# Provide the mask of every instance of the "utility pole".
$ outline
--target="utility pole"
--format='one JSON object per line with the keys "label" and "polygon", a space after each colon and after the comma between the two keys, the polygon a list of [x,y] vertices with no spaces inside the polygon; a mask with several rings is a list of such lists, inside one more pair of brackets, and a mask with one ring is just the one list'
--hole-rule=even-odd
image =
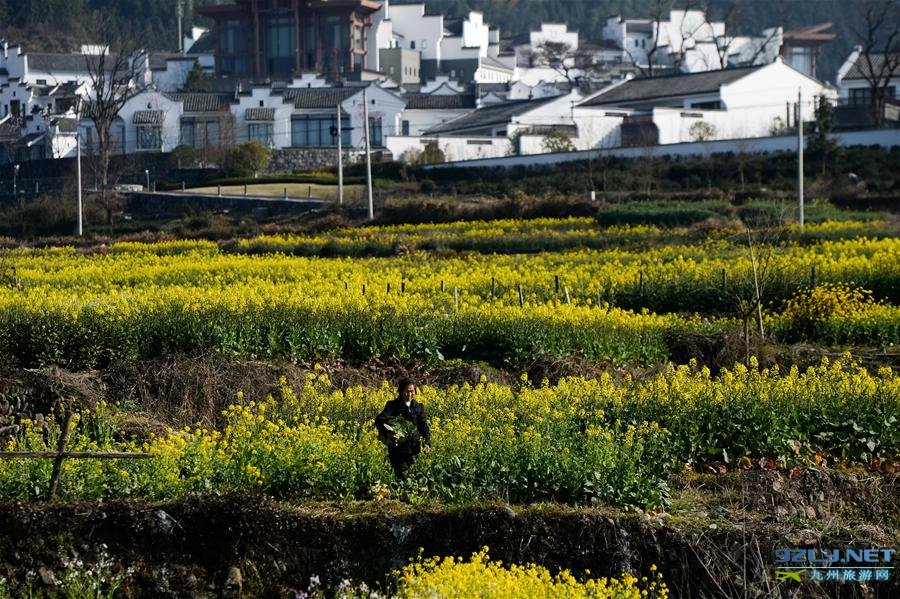
{"label": "utility pole", "polygon": [[798,183],[799,226],[802,232],[804,225],[804,154],[803,131],[802,104],[802,91],[798,90],[798,98],[796,119],[798,135],[797,141],[798,145],[798,171],[797,175]]}
{"label": "utility pole", "polygon": [[338,204],[342,206],[343,202],[343,174],[342,151],[342,140],[341,111],[341,107],[338,103],[336,115],[337,121],[337,139],[338,161]]}
{"label": "utility pole", "polygon": [[184,43],[184,39],[182,27],[183,8],[182,4],[182,0],[176,0],[177,33],[178,37],[178,46],[180,55],[185,53]]}
{"label": "utility pole", "polygon": [[82,197],[82,184],[81,155],[80,131],[76,130],[77,162],[77,236],[83,236]]}
{"label": "utility pole", "polygon": [[366,159],[367,190],[368,204],[368,220],[374,220],[374,211],[372,185],[371,164],[369,129],[368,110],[367,89],[363,88],[363,100],[364,108],[363,112],[364,122],[365,149]]}

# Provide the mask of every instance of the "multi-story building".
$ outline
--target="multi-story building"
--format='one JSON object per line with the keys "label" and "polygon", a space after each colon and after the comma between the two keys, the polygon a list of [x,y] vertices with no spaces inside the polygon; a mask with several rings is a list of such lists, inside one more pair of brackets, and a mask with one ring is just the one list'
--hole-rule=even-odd
{"label": "multi-story building", "polygon": [[256,78],[289,79],[298,73],[313,71],[335,77],[345,77],[377,65],[377,53],[370,53],[369,37],[372,24],[371,16],[382,8],[381,2],[369,0],[236,0],[231,4],[198,7],[195,12],[212,20],[212,30],[216,39],[216,73],[220,75]]}

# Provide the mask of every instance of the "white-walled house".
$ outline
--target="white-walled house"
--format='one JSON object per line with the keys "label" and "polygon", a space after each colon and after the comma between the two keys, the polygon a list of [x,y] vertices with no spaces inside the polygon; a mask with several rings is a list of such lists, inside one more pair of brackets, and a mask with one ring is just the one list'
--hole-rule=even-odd
{"label": "white-walled house", "polygon": [[677,64],[682,72],[696,72],[720,69],[724,66],[744,64],[765,64],[776,57],[782,44],[781,27],[766,30],[758,37],[738,36],[729,36],[724,22],[709,21],[704,11],[696,10],[670,10],[667,19],[632,19],[619,16],[608,18],[602,32],[603,37],[621,47],[623,61],[632,62],[642,68],[649,67],[653,49],[652,61],[655,67],[672,68]]}
{"label": "white-walled house", "polygon": [[231,108],[235,118],[237,143],[256,140],[269,148],[282,148],[291,146],[291,118],[294,108],[293,103],[286,103],[283,95],[274,93],[268,86],[254,86],[248,90],[240,93]]}
{"label": "white-walled house", "polygon": [[[831,88],[785,64],[779,59],[769,65],[627,80],[600,91],[579,104],[579,109],[591,109],[598,118],[609,113],[622,113],[621,145],[651,145],[696,141],[698,136],[710,139],[739,139],[765,136],[780,125],[786,125],[800,92],[804,98],[801,113],[804,120],[813,120],[815,99],[819,94],[831,98],[835,95]],[[591,118],[591,112],[577,110],[581,118]]]}
{"label": "white-walled house", "polygon": [[890,56],[880,53],[871,54],[871,67],[862,52],[862,48],[857,45],[838,70],[836,81],[836,85],[838,96],[844,103],[854,105],[870,105],[872,97],[870,81],[875,78],[884,85],[887,98],[900,98],[900,53]]}
{"label": "white-walled house", "polygon": [[408,93],[403,96],[406,103],[405,108],[401,116],[399,136],[417,136],[432,128],[453,120],[471,112],[476,108],[475,96],[471,94],[460,93],[456,94],[429,93]]}
{"label": "white-walled house", "polygon": [[581,97],[575,94],[565,96],[494,103],[479,108],[455,119],[429,129],[420,136],[391,136],[386,144],[396,158],[409,149],[421,150],[424,144],[435,142],[444,152],[447,160],[463,160],[501,156],[522,151],[544,151],[528,141],[518,147],[513,147],[529,134],[542,140],[544,135],[552,131],[560,131],[572,137],[578,135],[571,116],[574,103]]}
{"label": "white-walled house", "polygon": [[499,53],[499,32],[484,22],[482,13],[473,10],[463,19],[446,19],[441,15],[426,15],[424,2],[420,4],[390,5],[386,11],[391,24],[393,40],[402,47],[421,52],[421,81],[427,81],[443,74],[462,82],[507,82],[515,76],[515,65],[513,60],[506,61]]}

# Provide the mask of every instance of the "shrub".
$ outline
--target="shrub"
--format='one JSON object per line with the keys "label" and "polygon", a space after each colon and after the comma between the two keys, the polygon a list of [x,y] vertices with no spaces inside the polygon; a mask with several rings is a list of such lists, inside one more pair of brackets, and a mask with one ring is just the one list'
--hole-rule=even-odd
{"label": "shrub", "polygon": [[258,141],[252,140],[238,145],[229,151],[226,160],[226,170],[230,176],[246,177],[256,176],[267,168],[271,157],[271,151]]}

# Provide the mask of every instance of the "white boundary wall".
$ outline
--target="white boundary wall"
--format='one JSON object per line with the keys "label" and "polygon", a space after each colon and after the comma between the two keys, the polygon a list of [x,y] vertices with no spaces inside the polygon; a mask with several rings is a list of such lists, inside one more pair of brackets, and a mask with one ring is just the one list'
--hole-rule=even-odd
{"label": "white boundary wall", "polygon": [[[713,154],[732,153],[761,154],[780,151],[795,151],[797,144],[796,136],[787,136],[672,144],[643,147],[619,147],[606,149],[490,158],[452,162],[427,166],[426,168],[454,168],[505,167],[549,165],[608,156],[637,158],[676,157],[707,157]],[[833,133],[832,137],[844,147],[857,146],[879,146],[885,148],[900,147],[900,129],[879,129]],[[451,139],[465,142],[467,138],[440,138],[441,147]],[[452,161],[452,157],[448,156],[448,161]]]}

